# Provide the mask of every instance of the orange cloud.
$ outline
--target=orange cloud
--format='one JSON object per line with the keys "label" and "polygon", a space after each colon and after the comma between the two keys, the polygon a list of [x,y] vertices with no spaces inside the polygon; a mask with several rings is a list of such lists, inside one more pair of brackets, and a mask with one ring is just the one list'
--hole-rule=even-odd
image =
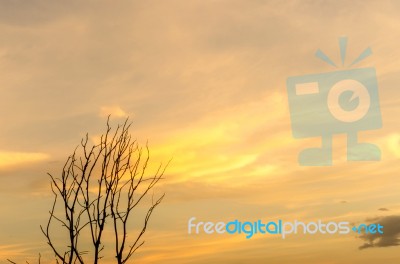
{"label": "orange cloud", "polygon": [[48,159],[50,157],[46,154],[44,153],[40,153],[18,152],[7,152],[3,151],[1,152],[0,153],[0,169],[5,168],[23,165],[29,163],[31,163],[43,161]]}

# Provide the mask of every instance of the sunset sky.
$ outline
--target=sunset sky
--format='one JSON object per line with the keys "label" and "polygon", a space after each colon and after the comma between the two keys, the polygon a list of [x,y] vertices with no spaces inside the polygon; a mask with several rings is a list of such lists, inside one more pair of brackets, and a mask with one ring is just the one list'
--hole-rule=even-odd
{"label": "sunset sky", "polygon": [[[52,199],[47,172],[59,173],[66,159],[87,132],[93,142],[104,132],[107,117],[110,113],[112,124],[123,122],[128,115],[133,122],[132,135],[143,145],[148,140],[151,153],[151,173],[160,162],[172,160],[165,174],[166,178],[156,189],[156,194],[166,193],[165,199],[155,212],[145,235],[146,243],[132,259],[138,263],[195,264],[209,263],[230,264],[252,263],[313,264],[396,263],[400,257],[400,121],[400,28],[400,1],[252,1],[240,0],[202,1],[198,0],[182,1],[52,1],[48,0],[14,1],[0,0],[0,201],[0,264],[9,258],[22,263],[26,260],[34,262],[40,251],[46,264],[55,262],[38,225],[46,224]],[[287,77],[349,69],[347,65],[336,68],[315,57],[315,52],[320,49],[341,66],[338,39],[343,36],[348,36],[347,58],[349,63],[369,46],[374,54],[351,68],[375,67],[377,75],[383,124],[382,129],[360,132],[359,140],[377,144],[383,154],[380,162],[348,162],[346,158],[346,135],[336,135],[333,139],[333,166],[321,167],[298,166],[298,154],[302,149],[320,145],[319,138],[294,139],[292,135],[286,85]],[[188,235],[187,230],[188,219],[193,216],[199,221],[262,220],[344,221],[362,223],[374,219],[387,224],[388,228],[381,241],[370,248],[360,249],[368,240],[354,235],[298,235],[284,239],[270,235],[255,235],[251,240],[239,235]],[[112,254],[106,256],[104,263],[114,263]]]}

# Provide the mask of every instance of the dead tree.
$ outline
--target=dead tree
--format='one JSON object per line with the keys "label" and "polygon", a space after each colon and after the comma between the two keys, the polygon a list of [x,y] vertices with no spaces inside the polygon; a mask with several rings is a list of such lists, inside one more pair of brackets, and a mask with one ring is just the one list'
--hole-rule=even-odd
{"label": "dead tree", "polygon": [[[128,119],[113,131],[108,120],[106,131],[96,144],[90,144],[88,135],[82,139],[81,143],[68,158],[64,165],[60,175],[49,174],[51,181],[51,189],[54,195],[54,201],[50,213],[47,225],[40,227],[56,258],[57,263],[69,264],[76,263],[83,263],[89,259],[97,264],[102,257],[104,233],[106,226],[114,235],[114,248],[116,263],[121,264],[126,263],[144,242],[142,237],[145,232],[154,209],[161,203],[164,195],[155,198],[153,193],[151,197],[151,201],[138,232],[133,239],[128,241],[128,223],[134,217],[133,210],[149,196],[152,189],[163,177],[166,167],[161,164],[152,176],[147,176],[150,155],[148,146],[140,147],[137,141],[133,140],[129,131],[131,124]],[[68,238],[67,245],[59,245],[54,237],[55,233],[54,229],[56,225],[60,226]],[[90,241],[84,241],[87,237]],[[90,248],[86,249],[89,243]]]}

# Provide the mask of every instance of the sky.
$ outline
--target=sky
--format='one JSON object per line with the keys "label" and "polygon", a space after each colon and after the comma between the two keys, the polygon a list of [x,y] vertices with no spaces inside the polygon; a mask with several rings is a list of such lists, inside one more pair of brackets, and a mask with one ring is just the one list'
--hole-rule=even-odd
{"label": "sky", "polygon": [[[152,166],[150,172],[161,162],[172,160],[165,173],[165,179],[157,186],[156,194],[167,194],[162,203],[155,211],[145,236],[146,243],[134,257],[134,261],[147,264],[158,263],[222,263],[305,263],[309,264],[394,263],[400,258],[400,182],[398,178],[400,151],[400,92],[397,87],[400,82],[400,52],[397,45],[400,35],[400,1],[247,1],[243,0],[217,1],[51,1],[47,0],[17,1],[0,1],[0,125],[0,228],[0,263],[6,263],[7,258],[20,262],[26,260],[34,262],[40,251],[46,264],[54,262],[39,227],[46,223],[52,199],[47,172],[59,173],[66,159],[87,132],[93,142],[104,132],[107,116],[111,115],[112,124],[122,123],[128,115],[132,123],[132,135],[142,144],[149,143]],[[382,153],[381,161],[348,162],[346,158],[346,134],[335,135],[333,139],[333,165],[321,167],[299,166],[298,153],[303,149],[321,144],[318,138],[294,139],[292,135],[286,81],[288,77],[366,67],[375,67],[383,125],[381,129],[359,132],[360,140],[378,145]],[[352,223],[379,222],[388,228],[382,237],[367,235],[299,235],[286,238],[257,235],[250,240],[240,235],[189,235],[186,228],[190,217],[196,217],[198,221],[214,221],[276,219],[312,221],[348,221]],[[369,46],[373,54],[355,66],[341,66],[338,39],[344,36],[348,38],[347,59],[352,61]],[[319,48],[340,66],[333,67],[314,56]],[[112,263],[113,257],[107,254],[103,263]]]}

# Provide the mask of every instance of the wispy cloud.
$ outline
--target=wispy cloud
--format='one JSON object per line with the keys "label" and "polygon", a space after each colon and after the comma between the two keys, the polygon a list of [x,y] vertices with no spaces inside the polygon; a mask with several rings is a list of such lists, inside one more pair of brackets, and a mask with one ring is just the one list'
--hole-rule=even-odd
{"label": "wispy cloud", "polygon": [[[3,37],[0,46],[1,85],[0,110],[4,114],[0,121],[0,144],[4,149],[25,150],[18,152],[0,152],[0,168],[3,175],[1,186],[11,192],[29,193],[34,189],[41,192],[48,183],[42,168],[31,166],[25,170],[8,170],[49,159],[64,160],[86,131],[96,143],[107,116],[120,120],[134,112],[134,138],[149,140],[152,164],[173,159],[160,189],[168,194],[164,205],[171,209],[157,215],[169,237],[150,236],[159,246],[143,257],[149,263],[218,263],[375,263],[368,258],[356,260],[348,254],[344,262],[335,259],[352,247],[329,238],[334,247],[323,247],[319,237],[310,237],[311,246],[305,248],[306,241],[290,244],[272,240],[267,243],[237,242],[225,239],[200,243],[183,235],[186,226],[177,226],[176,222],[185,220],[185,214],[197,213],[203,208],[205,218],[211,218],[221,211],[227,214],[256,216],[259,212],[309,218],[339,218],[362,219],[371,211],[388,214],[380,206],[385,205],[395,212],[400,184],[397,179],[399,151],[398,117],[400,113],[398,84],[400,67],[400,55],[396,45],[400,36],[399,4],[393,1],[241,1],[215,1],[206,5],[201,1],[158,1],[156,5],[143,1],[97,2],[95,9],[90,2],[74,0],[72,5],[40,0],[27,3],[0,1],[0,31]],[[362,132],[359,137],[367,136],[382,148],[383,160],[378,163],[348,163],[345,156],[346,142],[340,147],[334,141],[335,166],[328,168],[300,168],[297,163],[298,152],[307,147],[320,146],[319,139],[293,140],[290,130],[290,119],[285,91],[285,80],[289,76],[330,71],[334,69],[314,58],[315,49],[321,48],[334,59],[339,59],[336,38],[344,33],[350,37],[349,58],[370,44],[375,54],[359,67],[374,64],[377,70],[385,129],[370,133]],[[385,239],[368,237],[364,240],[369,247],[393,243],[396,234]],[[20,226],[3,218],[0,225],[23,237]],[[10,209],[5,198],[1,209],[26,211],[27,203],[22,200]],[[56,172],[62,167],[61,163],[47,165]],[[17,178],[26,185],[8,185]],[[6,235],[0,243],[11,243]],[[47,216],[39,211],[36,218]],[[27,240],[38,241],[32,234]],[[172,238],[179,238],[172,246]]]}
{"label": "wispy cloud", "polygon": [[19,165],[23,165],[28,163],[32,163],[47,160],[49,157],[49,155],[42,153],[19,152],[9,152],[1,151],[0,154],[0,169],[5,168],[11,167]]}
{"label": "wispy cloud", "polygon": [[100,108],[100,114],[99,112],[100,117],[106,117],[111,116],[111,118],[127,117],[129,115],[119,106],[104,106]]}

